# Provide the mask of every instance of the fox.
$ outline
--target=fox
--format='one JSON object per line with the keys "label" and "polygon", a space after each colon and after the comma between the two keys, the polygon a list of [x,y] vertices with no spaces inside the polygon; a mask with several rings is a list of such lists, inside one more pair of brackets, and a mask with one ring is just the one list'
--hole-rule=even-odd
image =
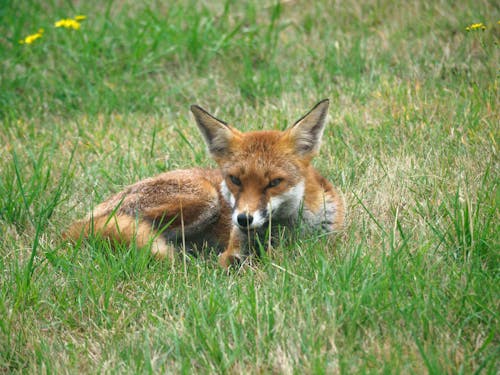
{"label": "fox", "polygon": [[334,236],[342,229],[344,223],[345,205],[341,192],[312,166],[312,159],[318,154],[325,126],[330,101],[326,99],[316,104],[310,111],[285,130],[263,130],[244,132],[213,116],[198,105],[191,105],[191,112],[217,168],[196,168],[168,171],[132,184],[95,207],[84,219],[74,222],[63,234],[63,238],[74,242],[95,235],[113,242],[143,248],[150,248],[153,256],[160,259],[168,258],[173,259],[180,249],[196,252],[203,248],[215,249],[218,254],[218,263],[225,268],[239,264],[263,242],[265,237],[270,238],[281,228],[303,232],[303,227],[307,231]]}

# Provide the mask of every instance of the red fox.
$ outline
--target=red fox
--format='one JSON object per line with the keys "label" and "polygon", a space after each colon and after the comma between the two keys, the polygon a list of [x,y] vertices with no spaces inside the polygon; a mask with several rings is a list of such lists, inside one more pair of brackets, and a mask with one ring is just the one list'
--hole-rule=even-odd
{"label": "red fox", "polygon": [[344,219],[344,205],[342,196],[329,181],[319,174],[311,165],[311,161],[319,149],[329,105],[329,100],[323,100],[293,125],[284,131],[254,131],[244,133],[214,117],[199,106],[191,105],[191,110],[208,147],[209,152],[218,165],[218,169],[203,169],[199,168],[170,171],[134,184],[100,204],[83,220],[75,222],[63,236],[74,241],[93,234],[115,241],[140,247],[150,246],[153,254],[158,258],[173,257],[176,249],[181,247],[193,251],[208,246],[220,251],[219,262],[224,268],[242,260],[263,236],[269,236],[280,227],[292,229],[300,227],[333,235],[342,228]]}

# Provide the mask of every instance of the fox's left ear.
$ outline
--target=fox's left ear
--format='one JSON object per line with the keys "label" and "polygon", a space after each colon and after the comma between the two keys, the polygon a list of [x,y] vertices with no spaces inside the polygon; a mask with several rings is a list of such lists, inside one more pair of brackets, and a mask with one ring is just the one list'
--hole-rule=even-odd
{"label": "fox's left ear", "polygon": [[329,99],[325,99],[320,102],[311,110],[294,124],[288,131],[297,152],[301,155],[305,156],[312,155],[319,150],[325,125],[325,120],[327,115],[329,104]]}

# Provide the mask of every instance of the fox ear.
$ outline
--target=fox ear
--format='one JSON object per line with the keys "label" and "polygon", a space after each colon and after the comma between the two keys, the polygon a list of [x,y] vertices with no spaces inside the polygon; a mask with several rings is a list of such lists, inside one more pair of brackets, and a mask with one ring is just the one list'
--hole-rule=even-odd
{"label": "fox ear", "polygon": [[195,118],[197,124],[206,142],[210,153],[215,157],[220,157],[228,152],[230,142],[234,135],[232,129],[224,122],[214,117],[202,108],[196,105],[192,105],[191,110]]}
{"label": "fox ear", "polygon": [[300,119],[288,130],[296,150],[299,154],[305,156],[314,154],[319,150],[325,125],[325,121],[327,114],[330,100],[326,99],[320,102],[304,116]]}

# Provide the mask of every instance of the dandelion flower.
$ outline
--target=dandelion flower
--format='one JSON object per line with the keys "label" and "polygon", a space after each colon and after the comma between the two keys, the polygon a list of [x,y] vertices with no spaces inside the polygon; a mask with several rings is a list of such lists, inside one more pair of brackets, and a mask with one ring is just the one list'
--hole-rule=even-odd
{"label": "dandelion flower", "polygon": [[73,19],[63,19],[58,21],[53,25],[57,28],[61,28],[59,27],[77,30],[81,29],[80,28],[80,23],[77,21]]}
{"label": "dandelion flower", "polygon": [[485,29],[486,31],[486,27],[482,22],[480,23],[475,23],[470,25],[465,28],[467,32],[468,31],[478,30],[480,29],[484,31]]}
{"label": "dandelion flower", "polygon": [[72,18],[62,19],[58,21],[53,25],[57,28],[61,28],[59,27],[66,28],[75,30],[79,30],[81,26],[80,21],[86,20],[86,16],[82,15],[78,15],[71,19]]}
{"label": "dandelion flower", "polygon": [[38,39],[40,39],[43,35],[44,29],[39,29],[37,33],[29,35],[23,39],[18,42],[21,44],[31,44]]}

